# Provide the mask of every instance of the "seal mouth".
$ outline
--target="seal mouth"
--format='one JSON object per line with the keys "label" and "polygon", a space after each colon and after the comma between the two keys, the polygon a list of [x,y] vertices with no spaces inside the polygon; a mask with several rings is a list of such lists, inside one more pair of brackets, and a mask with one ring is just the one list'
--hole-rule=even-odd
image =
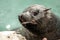
{"label": "seal mouth", "polygon": [[27,21],[23,16],[24,15],[20,15],[19,17],[18,15],[18,18],[21,23],[21,24],[25,26],[26,24],[30,24],[37,25],[36,21],[32,19],[31,21]]}

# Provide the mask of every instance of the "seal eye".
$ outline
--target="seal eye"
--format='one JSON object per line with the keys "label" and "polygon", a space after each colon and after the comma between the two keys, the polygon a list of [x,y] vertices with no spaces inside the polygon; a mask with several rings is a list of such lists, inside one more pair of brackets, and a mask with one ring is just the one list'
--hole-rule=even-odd
{"label": "seal eye", "polygon": [[38,15],[39,11],[40,10],[37,10],[34,12],[33,13],[34,16]]}

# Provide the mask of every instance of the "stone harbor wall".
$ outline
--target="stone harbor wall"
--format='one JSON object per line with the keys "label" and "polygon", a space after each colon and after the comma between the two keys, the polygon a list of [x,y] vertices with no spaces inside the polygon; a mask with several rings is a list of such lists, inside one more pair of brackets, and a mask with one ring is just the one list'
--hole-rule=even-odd
{"label": "stone harbor wall", "polygon": [[0,40],[25,40],[27,39],[23,36],[19,34],[15,34],[17,33],[14,31],[4,31],[0,32]]}

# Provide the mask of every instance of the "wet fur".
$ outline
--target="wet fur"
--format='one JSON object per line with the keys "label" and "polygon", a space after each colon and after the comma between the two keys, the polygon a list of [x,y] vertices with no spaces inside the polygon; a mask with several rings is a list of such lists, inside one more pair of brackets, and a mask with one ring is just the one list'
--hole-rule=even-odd
{"label": "wet fur", "polygon": [[[29,30],[29,32],[30,32],[38,37],[38,40],[42,40],[44,37],[47,38],[47,40],[59,40],[57,38],[59,38],[57,37],[57,29],[56,26],[57,26],[57,22],[58,21],[56,15],[54,15],[53,13],[48,13],[48,11],[46,11],[44,17],[41,17],[40,19],[36,20],[34,18],[36,24],[33,23],[26,23],[26,24],[22,24],[26,29]],[[24,21],[22,21],[23,19],[21,19],[21,16],[18,17],[19,20],[21,23],[24,22]],[[23,12],[30,11],[28,7],[26,11]],[[49,15],[51,18],[49,18]],[[25,20],[25,21],[27,21]]]}

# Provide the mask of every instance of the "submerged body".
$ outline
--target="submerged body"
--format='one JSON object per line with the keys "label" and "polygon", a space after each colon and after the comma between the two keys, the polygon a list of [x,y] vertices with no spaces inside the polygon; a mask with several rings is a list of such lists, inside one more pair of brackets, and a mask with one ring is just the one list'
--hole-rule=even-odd
{"label": "submerged body", "polygon": [[18,16],[19,20],[24,27],[28,30],[30,30],[28,31],[35,35],[39,37],[39,39],[37,40],[44,40],[42,39],[47,38],[47,40],[58,40],[59,37],[60,39],[60,37],[57,36],[57,27],[56,29],[57,25],[58,23],[59,25],[57,17],[55,16],[57,15],[55,15],[50,11],[51,10],[41,5],[36,5],[38,4],[34,5],[33,5],[29,7],[25,10],[24,10],[22,14]]}

